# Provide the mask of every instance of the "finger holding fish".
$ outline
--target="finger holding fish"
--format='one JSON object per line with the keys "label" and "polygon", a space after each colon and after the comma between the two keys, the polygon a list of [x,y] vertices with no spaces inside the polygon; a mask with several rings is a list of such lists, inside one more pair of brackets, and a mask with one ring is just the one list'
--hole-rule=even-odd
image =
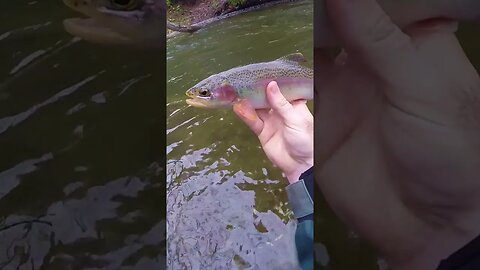
{"label": "finger holding fish", "polygon": [[244,100],[233,105],[233,110],[242,121],[258,136],[260,135],[264,127],[264,123],[262,119],[258,116],[256,111],[255,110],[248,102],[249,101]]}

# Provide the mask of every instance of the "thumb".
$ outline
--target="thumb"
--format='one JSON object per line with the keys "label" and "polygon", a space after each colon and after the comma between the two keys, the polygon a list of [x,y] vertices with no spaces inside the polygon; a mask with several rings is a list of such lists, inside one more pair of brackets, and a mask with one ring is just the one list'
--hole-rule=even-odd
{"label": "thumb", "polygon": [[295,111],[291,103],[288,101],[286,99],[281,92],[278,85],[274,80],[267,85],[266,93],[267,99],[270,105],[275,112],[281,117],[283,121],[287,122],[295,113]]}
{"label": "thumb", "polygon": [[389,77],[408,72],[412,65],[416,62],[414,46],[409,36],[402,32],[392,21],[379,5],[376,0],[327,0],[327,6],[332,25],[336,31],[341,43],[350,56],[356,58],[365,64],[374,72],[381,77]]}

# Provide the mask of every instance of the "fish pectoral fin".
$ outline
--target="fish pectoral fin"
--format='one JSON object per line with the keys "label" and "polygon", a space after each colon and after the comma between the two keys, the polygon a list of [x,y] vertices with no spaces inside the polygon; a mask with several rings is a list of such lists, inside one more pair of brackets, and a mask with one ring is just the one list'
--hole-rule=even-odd
{"label": "fish pectoral fin", "polygon": [[302,63],[307,62],[306,58],[304,57],[302,53],[298,52],[297,53],[293,53],[282,57],[277,59],[276,61],[285,61],[298,63]]}

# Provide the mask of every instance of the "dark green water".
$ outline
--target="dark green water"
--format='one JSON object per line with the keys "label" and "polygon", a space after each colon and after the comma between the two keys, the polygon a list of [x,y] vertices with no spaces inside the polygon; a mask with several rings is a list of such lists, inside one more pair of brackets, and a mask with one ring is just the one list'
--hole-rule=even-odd
{"label": "dark green water", "polygon": [[[165,202],[168,198],[168,260],[173,269],[276,269],[282,266],[288,269],[296,262],[293,242],[294,224],[283,189],[286,183],[277,169],[272,167],[259,147],[256,139],[231,111],[208,111],[186,107],[184,101],[186,88],[209,75],[238,65],[270,60],[298,50],[312,59],[312,6],[310,2],[285,5],[228,19],[190,36],[181,36],[168,42],[168,69],[166,80],[163,51],[144,51],[98,46],[75,40],[62,29],[63,18],[77,16],[58,1],[17,1],[3,1],[0,16],[0,269],[161,269],[165,262]],[[317,194],[316,221],[318,266],[328,269],[383,269],[377,255],[365,242],[346,229]],[[478,26],[469,25],[462,28],[459,35],[472,63],[480,69]],[[167,101],[163,100],[165,80],[168,86]],[[166,151],[164,146],[165,134],[168,134]],[[164,158],[165,150],[168,154],[166,167]],[[9,225],[28,221],[6,229]]]}
{"label": "dark green water", "polygon": [[0,269],[142,269],[157,269],[165,263],[165,211],[163,207],[165,199],[164,131],[165,113],[164,108],[165,56],[163,51],[138,51],[98,46],[75,40],[63,30],[62,20],[76,15],[59,1],[18,1],[2,1],[0,19],[0,228],[18,222],[32,220],[44,221],[15,226],[0,232]]}
{"label": "dark green water", "polygon": [[168,263],[175,269],[293,269],[296,263],[296,253],[293,239],[295,226],[288,206],[284,189],[287,182],[279,170],[273,167],[259,147],[258,139],[251,132],[230,110],[208,110],[189,107],[185,102],[185,91],[199,81],[213,74],[241,65],[272,60],[297,51],[302,52],[309,61],[308,65],[312,68],[313,48],[313,1],[305,1],[256,11],[229,18],[189,36],[180,36],[167,42],[167,204],[167,227]]}

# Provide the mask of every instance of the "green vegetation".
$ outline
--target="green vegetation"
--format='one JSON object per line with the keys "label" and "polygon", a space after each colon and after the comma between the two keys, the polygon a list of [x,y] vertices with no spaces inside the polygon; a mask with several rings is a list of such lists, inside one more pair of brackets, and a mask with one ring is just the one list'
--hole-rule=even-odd
{"label": "green vegetation", "polygon": [[223,13],[232,11],[254,4],[260,4],[264,2],[273,1],[271,0],[165,0],[168,8],[167,16],[169,21],[178,25],[190,25],[193,23],[201,21],[210,17],[219,15]]}
{"label": "green vegetation", "polygon": [[188,0],[166,0],[167,7],[170,8],[177,6],[179,6],[187,4],[192,4],[193,1],[193,3],[196,1]]}
{"label": "green vegetation", "polygon": [[234,7],[239,7],[245,4],[246,2],[246,0],[228,0],[228,3]]}
{"label": "green vegetation", "polygon": [[177,4],[173,4],[172,6],[169,6],[168,13],[168,20],[174,23],[181,25],[190,25],[191,23],[191,18],[185,14],[186,10],[181,5]]}

